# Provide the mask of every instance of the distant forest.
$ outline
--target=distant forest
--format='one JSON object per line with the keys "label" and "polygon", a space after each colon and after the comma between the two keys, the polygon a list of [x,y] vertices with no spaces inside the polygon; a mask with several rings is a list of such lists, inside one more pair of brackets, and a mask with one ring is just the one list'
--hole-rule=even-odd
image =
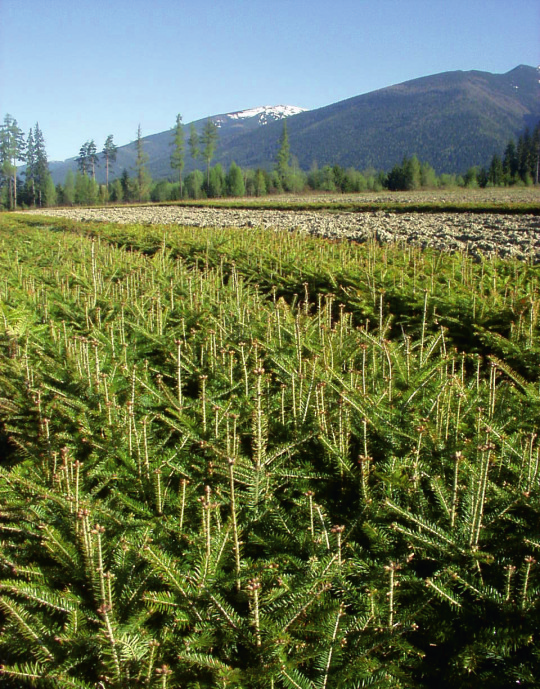
{"label": "distant forest", "polygon": [[[299,193],[312,191],[349,193],[386,190],[395,191],[459,187],[478,188],[538,184],[540,169],[540,121],[532,132],[527,130],[515,140],[510,140],[503,152],[494,154],[489,167],[472,166],[461,175],[443,173],[438,175],[429,163],[420,161],[416,156],[406,157],[389,171],[372,169],[358,170],[337,165],[314,166],[307,172],[301,169],[295,157],[291,156],[286,119],[284,122],[276,160],[273,169],[242,169],[233,162],[227,171],[220,164],[210,165],[219,142],[217,126],[209,118],[200,136],[192,126],[188,141],[184,140],[182,118],[178,114],[171,142],[171,166],[177,173],[176,179],[153,181],[147,169],[148,158],[139,126],[137,134],[137,153],[134,169],[124,169],[120,177],[109,180],[109,166],[115,161],[117,149],[110,134],[99,153],[93,140],[85,141],[79,152],[77,173],[69,170],[63,184],[54,185],[49,171],[44,138],[38,124],[25,137],[12,115],[6,115],[0,128],[0,208],[7,209],[54,206],[90,205],[112,203],[154,202],[225,197],[256,197],[281,193]],[[183,176],[186,147],[188,154],[203,167]],[[95,178],[96,167],[102,165],[106,170],[107,183],[99,184]],[[25,172],[20,176],[17,165],[26,164]]]}

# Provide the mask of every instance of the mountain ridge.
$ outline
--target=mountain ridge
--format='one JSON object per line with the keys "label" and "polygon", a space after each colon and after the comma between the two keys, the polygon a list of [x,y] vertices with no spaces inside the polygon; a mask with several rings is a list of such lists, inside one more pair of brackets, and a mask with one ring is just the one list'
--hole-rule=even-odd
{"label": "mountain ridge", "polygon": [[[183,125],[186,136],[185,174],[196,167],[189,155],[187,140],[192,123],[200,133],[208,118],[219,125],[219,142],[213,162],[228,167],[233,160],[242,167],[271,167],[276,159],[283,118],[287,119],[291,152],[302,169],[307,170],[314,165],[338,164],[344,167],[389,169],[406,156],[416,155],[433,166],[437,172],[463,172],[472,165],[486,165],[494,153],[501,154],[509,139],[518,137],[527,127],[533,128],[540,119],[540,69],[520,64],[502,75],[477,70],[443,72],[395,84],[312,110],[305,110],[296,106],[264,106],[216,115]],[[148,170],[154,179],[176,177],[170,167],[172,129],[143,137],[144,150],[149,156]],[[118,148],[118,159],[111,172],[112,177],[119,176],[124,168],[132,171],[135,161],[135,142]],[[68,168],[76,169],[76,158],[50,165],[54,181],[62,183]],[[98,180],[103,182],[104,172],[98,168]],[[281,112],[274,116],[270,112],[280,108]]]}
{"label": "mountain ridge", "polygon": [[[214,115],[184,124],[186,173],[197,167],[190,158],[187,142],[192,124],[200,136],[204,126],[208,119],[212,120],[219,129],[218,147],[237,137],[236,136],[305,111],[305,108],[289,105],[276,105],[274,106],[262,106]],[[154,179],[175,175],[169,165],[174,128],[167,130],[142,137],[144,151],[150,156],[147,168]],[[110,179],[118,177],[125,167],[128,171],[135,165],[136,153],[136,141],[118,147],[117,161],[110,165]],[[77,157],[74,156],[64,161],[56,161],[48,163],[55,183],[62,182],[68,169],[77,170]],[[96,171],[96,179],[101,183],[105,181],[104,171],[99,168]]]}

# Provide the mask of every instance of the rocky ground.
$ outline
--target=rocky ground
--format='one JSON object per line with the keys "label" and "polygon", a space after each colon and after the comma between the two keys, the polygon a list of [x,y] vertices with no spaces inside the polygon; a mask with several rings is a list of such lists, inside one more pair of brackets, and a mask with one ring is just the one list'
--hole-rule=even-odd
{"label": "rocky ground", "polygon": [[[439,204],[474,203],[482,204],[489,203],[500,205],[522,203],[540,204],[540,188],[536,186],[524,187],[502,187],[467,189],[458,187],[445,189],[445,188],[398,192],[384,190],[380,192],[366,192],[354,194],[314,193],[309,196],[309,201],[320,201],[341,203],[345,202],[388,203],[398,203],[405,206],[409,204],[435,203]],[[306,200],[305,194],[291,197],[301,202]],[[291,199],[290,194],[271,198],[287,200]]]}
{"label": "rocky ground", "polygon": [[261,227],[276,230],[295,230],[328,238],[362,241],[374,236],[381,241],[410,243],[453,251],[466,250],[473,254],[497,254],[540,262],[540,216],[524,215],[457,213],[436,213],[432,214],[377,212],[362,213],[315,211],[279,211],[273,210],[205,208],[170,206],[141,206],[129,207],[49,209],[29,212],[82,220],[128,223],[182,225],[204,227]]}

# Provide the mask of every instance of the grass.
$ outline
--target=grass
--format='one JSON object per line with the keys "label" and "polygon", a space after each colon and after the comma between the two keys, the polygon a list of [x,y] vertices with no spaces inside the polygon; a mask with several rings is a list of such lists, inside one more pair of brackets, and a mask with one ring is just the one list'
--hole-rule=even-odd
{"label": "grass", "polygon": [[533,686],[540,669],[537,650],[539,471],[538,266],[493,258],[474,261],[464,253],[449,255],[408,246],[335,243],[288,233],[249,230],[122,226],[8,215],[0,217],[0,412],[3,449],[0,522],[0,653],[6,686],[323,688],[463,686]]}

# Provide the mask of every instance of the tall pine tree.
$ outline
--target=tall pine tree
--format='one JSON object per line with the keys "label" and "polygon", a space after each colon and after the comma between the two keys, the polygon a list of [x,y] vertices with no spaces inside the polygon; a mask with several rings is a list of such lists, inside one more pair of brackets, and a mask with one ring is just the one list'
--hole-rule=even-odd
{"label": "tall pine tree", "polygon": [[8,190],[8,205],[10,209],[15,209],[17,202],[17,161],[25,161],[25,143],[23,133],[19,127],[15,118],[6,113],[3,123],[0,128],[0,163],[2,176],[7,184]]}
{"label": "tall pine tree", "polygon": [[206,122],[201,137],[201,142],[203,146],[202,153],[204,159],[206,163],[207,171],[207,185],[210,185],[210,163],[214,155],[217,145],[218,139],[217,126],[209,117]]}
{"label": "tall pine tree", "polygon": [[87,141],[80,147],[79,155],[76,160],[79,170],[82,174],[86,176],[88,172],[89,163],[88,162],[88,146],[89,142]]}
{"label": "tall pine tree", "polygon": [[172,168],[178,172],[180,189],[180,199],[183,195],[182,182],[182,175],[184,167],[184,148],[185,150],[184,134],[182,122],[182,117],[179,113],[176,118],[176,122],[174,132],[174,136],[172,144],[174,147],[170,160]]}
{"label": "tall pine tree", "polygon": [[277,164],[276,166],[279,177],[282,183],[284,182],[289,172],[290,148],[286,121],[284,119],[282,134],[279,141],[279,148],[277,156]]}
{"label": "tall pine tree", "polygon": [[86,176],[91,172],[93,178],[95,181],[95,168],[98,163],[97,148],[94,140],[88,140],[81,146],[77,160],[78,166],[81,173]]}
{"label": "tall pine tree", "polygon": [[199,138],[194,124],[191,122],[190,129],[190,133],[188,143],[189,145],[191,158],[195,161],[199,157],[200,149]]}
{"label": "tall pine tree", "polygon": [[37,198],[37,202],[40,207],[44,205],[50,205],[54,202],[52,198],[53,195],[51,186],[52,180],[49,170],[44,138],[37,122],[34,129],[33,143],[34,149],[34,168],[33,173]]}
{"label": "tall pine tree", "polygon": [[109,182],[109,168],[112,163],[116,161],[117,153],[117,148],[113,141],[113,135],[109,135],[106,140],[102,152],[102,154],[105,160],[106,170],[106,185],[108,190]]}
{"label": "tall pine tree", "polygon": [[99,161],[97,153],[97,148],[94,140],[90,140],[87,144],[87,157],[89,168],[92,172],[92,179],[95,180],[95,168],[97,164],[98,166]]}
{"label": "tall pine tree", "polygon": [[534,174],[534,178],[535,184],[538,184],[540,180],[540,121],[536,126],[532,138],[533,152]]}
{"label": "tall pine tree", "polygon": [[503,162],[503,170],[506,184],[510,184],[514,182],[518,171],[518,162],[516,148],[514,141],[510,140],[505,150]]}
{"label": "tall pine tree", "polygon": [[136,169],[137,175],[136,179],[138,199],[139,203],[143,201],[144,197],[147,195],[150,182],[150,178],[146,168],[146,164],[148,161],[148,156],[144,151],[140,123],[137,130],[136,151],[137,154],[136,159]]}
{"label": "tall pine tree", "polygon": [[26,202],[31,206],[35,206],[36,195],[35,184],[35,169],[36,161],[34,140],[34,136],[32,128],[30,128],[27,138],[26,147],[26,168],[25,175],[26,179],[25,184],[25,190]]}

